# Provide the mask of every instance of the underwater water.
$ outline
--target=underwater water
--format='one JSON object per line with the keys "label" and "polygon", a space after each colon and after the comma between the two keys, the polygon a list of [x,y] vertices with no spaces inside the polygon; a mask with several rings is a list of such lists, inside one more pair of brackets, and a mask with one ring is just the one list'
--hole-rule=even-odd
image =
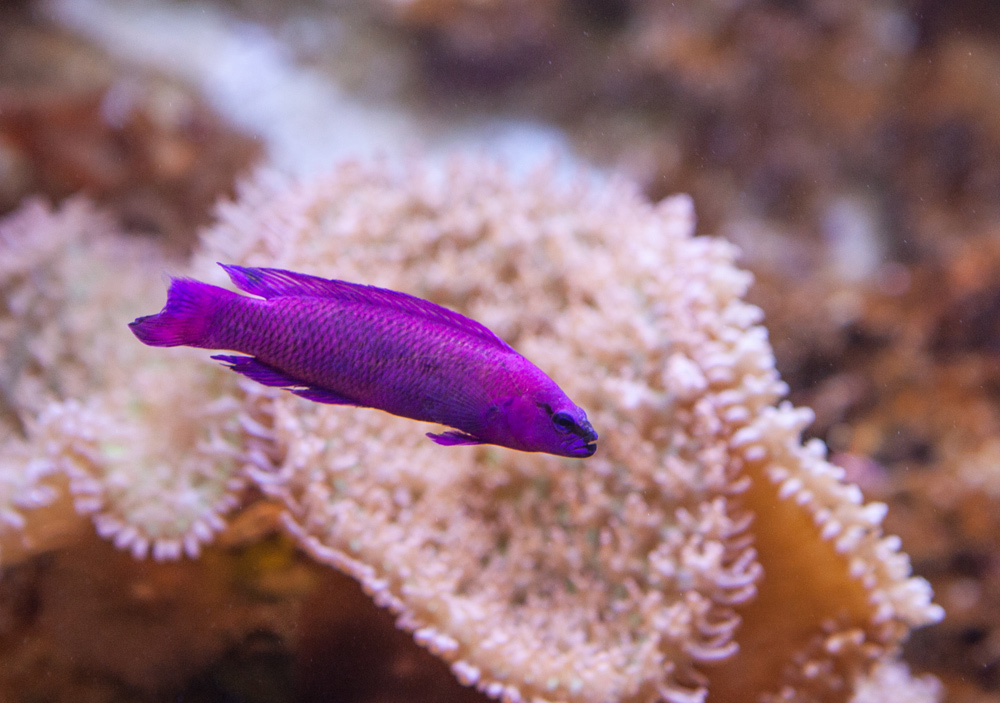
{"label": "underwater water", "polygon": [[[998,394],[1000,193],[1000,15],[990,4],[737,1],[671,5],[643,0],[393,0],[272,3],[147,0],[21,0],[0,10],[0,701],[300,701],[607,700],[1000,701],[997,551],[1000,449]],[[150,350],[133,339],[126,324],[163,306],[165,273],[227,284],[215,261],[294,270],[404,291],[477,319],[545,371],[586,411],[599,435],[596,455],[581,461],[490,447],[438,447],[423,436],[436,428],[371,410],[318,404],[237,377],[198,351]]]}

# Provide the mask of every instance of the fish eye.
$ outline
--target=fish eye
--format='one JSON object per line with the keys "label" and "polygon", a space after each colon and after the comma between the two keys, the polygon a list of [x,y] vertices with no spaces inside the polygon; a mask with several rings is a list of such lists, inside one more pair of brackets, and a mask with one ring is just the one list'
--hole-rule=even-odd
{"label": "fish eye", "polygon": [[565,412],[557,412],[552,417],[553,422],[559,431],[567,432],[575,428],[575,422],[569,414]]}

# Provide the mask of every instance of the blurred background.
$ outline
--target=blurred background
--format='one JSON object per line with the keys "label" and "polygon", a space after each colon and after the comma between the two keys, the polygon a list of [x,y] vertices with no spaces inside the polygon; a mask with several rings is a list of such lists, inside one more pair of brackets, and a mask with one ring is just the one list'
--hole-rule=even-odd
{"label": "blurred background", "polygon": [[[913,635],[904,656],[915,672],[937,675],[954,701],[1000,701],[1000,5],[991,0],[712,0],[670,3],[653,0],[319,0],[308,1],[9,0],[0,6],[0,215],[10,213],[30,194],[56,202],[82,192],[109,210],[125,230],[157,239],[178,256],[189,252],[218,199],[232,195],[235,182],[262,164],[306,176],[346,157],[467,152],[493,154],[520,168],[544,162],[583,163],[636,180],[653,202],[678,191],[693,195],[701,232],[736,241],[757,281],[749,298],[764,309],[781,372],[796,404],[812,406],[818,417],[811,429],[870,499],[888,502],[887,532],[900,535],[918,573],[931,581],[948,618]],[[8,570],[0,583],[0,691],[33,691],[32,701],[291,701],[290,677],[306,682],[295,700],[478,700],[368,602],[351,582],[303,562],[276,538],[247,541],[237,559],[282,570],[281,582],[267,582],[265,568],[246,576],[249,592],[289,589],[314,593],[289,652],[280,596],[252,611],[261,623],[223,653],[212,654],[197,676],[153,686],[157,649],[125,630],[105,643],[78,642],[73,660],[45,664],[43,638],[61,636],[57,622],[37,624],[32,615],[44,559]],[[148,647],[148,662],[86,671],[99,648]],[[124,570],[145,568],[97,542],[75,559],[112,561]],[[82,593],[115,586],[82,579],[66,564],[60,577]],[[169,572],[178,585],[212,566],[210,559]]]}

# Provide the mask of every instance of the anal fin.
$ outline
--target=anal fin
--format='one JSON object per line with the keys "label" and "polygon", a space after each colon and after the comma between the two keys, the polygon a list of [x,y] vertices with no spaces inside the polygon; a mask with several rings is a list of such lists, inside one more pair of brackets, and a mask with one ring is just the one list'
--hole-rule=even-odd
{"label": "anal fin", "polygon": [[425,434],[436,443],[446,446],[467,445],[474,445],[483,444],[484,442],[472,435],[458,431],[448,431],[440,434],[430,433]]}

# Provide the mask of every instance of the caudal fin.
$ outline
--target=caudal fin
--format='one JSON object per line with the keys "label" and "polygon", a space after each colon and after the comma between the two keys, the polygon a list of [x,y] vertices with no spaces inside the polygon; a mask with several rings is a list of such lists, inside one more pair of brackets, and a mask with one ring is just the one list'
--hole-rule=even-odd
{"label": "caudal fin", "polygon": [[182,346],[202,346],[207,340],[211,319],[211,314],[220,298],[235,294],[216,286],[185,278],[173,278],[170,284],[167,301],[162,311],[158,314],[140,317],[128,325],[139,340],[148,345],[161,347]]}

